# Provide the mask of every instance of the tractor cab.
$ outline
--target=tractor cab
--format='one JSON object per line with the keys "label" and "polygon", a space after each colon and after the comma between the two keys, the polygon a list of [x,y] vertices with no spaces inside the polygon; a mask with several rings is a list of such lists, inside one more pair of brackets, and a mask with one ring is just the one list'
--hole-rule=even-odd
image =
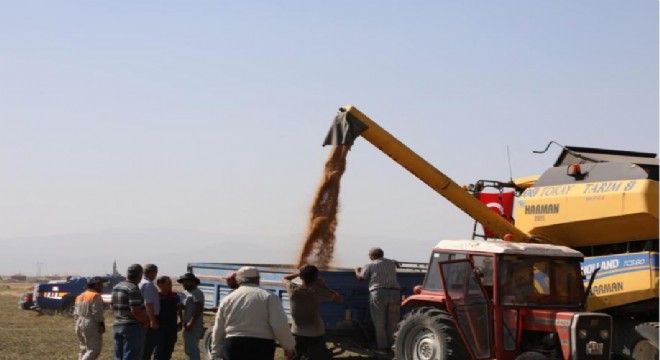
{"label": "tractor cab", "polygon": [[[434,248],[424,284],[416,289],[416,294],[404,300],[403,306],[413,308],[400,323],[396,345],[396,358],[415,358],[416,354],[427,354],[428,359],[443,358],[443,354],[460,354],[471,359],[484,359],[523,360],[527,358],[579,359],[589,355],[589,359],[609,359],[611,319],[608,315],[582,312],[587,301],[580,266],[583,254],[569,248],[550,245],[514,243],[499,241],[461,240],[443,240]],[[420,322],[430,315],[432,319],[425,319],[426,329]]]}

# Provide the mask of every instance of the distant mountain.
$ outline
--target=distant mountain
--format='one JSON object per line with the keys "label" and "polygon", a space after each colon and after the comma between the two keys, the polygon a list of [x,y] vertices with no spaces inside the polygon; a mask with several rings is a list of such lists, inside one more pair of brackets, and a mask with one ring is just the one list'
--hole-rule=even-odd
{"label": "distant mountain", "polygon": [[[267,264],[290,264],[297,261],[303,235],[278,236],[222,234],[212,234],[196,231],[169,229],[143,229],[139,230],[110,230],[93,232],[30,237],[0,238],[3,250],[0,263],[0,274],[10,274],[21,272],[30,275],[36,274],[40,262],[42,275],[54,274],[80,275],[112,273],[112,261],[117,261],[118,269],[122,274],[131,263],[154,263],[158,265],[161,273],[175,276],[184,273],[188,262],[221,262]],[[333,266],[340,267],[350,267],[361,266],[368,262],[367,251],[372,246],[382,246],[388,257],[403,261],[427,261],[435,240],[390,238],[381,236],[356,236],[349,238],[338,238]]]}
{"label": "distant mountain", "polygon": [[53,273],[68,274],[103,274],[112,272],[112,264],[115,259],[120,272],[132,263],[154,263],[158,265],[161,273],[175,275],[185,273],[187,262],[246,262],[289,263],[294,261],[297,255],[292,253],[298,244],[286,244],[281,239],[222,234],[211,234],[193,231],[160,229],[148,229],[144,230],[113,230],[85,233],[13,238],[0,238],[4,253],[0,264],[0,274],[10,274],[20,271],[30,275],[36,272],[40,262],[42,275]]}

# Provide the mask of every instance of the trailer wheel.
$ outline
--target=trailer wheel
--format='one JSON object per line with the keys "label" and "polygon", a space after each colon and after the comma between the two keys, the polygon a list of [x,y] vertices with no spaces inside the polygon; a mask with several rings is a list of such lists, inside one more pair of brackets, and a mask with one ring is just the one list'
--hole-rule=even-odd
{"label": "trailer wheel", "polygon": [[404,360],[463,360],[469,358],[467,352],[450,315],[445,311],[430,307],[422,307],[409,312],[399,324],[395,335],[395,343],[394,350],[396,359]]}
{"label": "trailer wheel", "polygon": [[75,302],[73,301],[68,301],[64,306],[61,311],[62,315],[69,317],[73,317],[75,310]]}
{"label": "trailer wheel", "polygon": [[623,353],[630,356],[636,360],[658,360],[659,358],[658,344],[659,330],[657,322],[647,322],[636,325],[633,331],[626,332],[628,335],[624,342]]}
{"label": "trailer wheel", "polygon": [[213,327],[209,327],[211,328],[207,328],[204,334],[202,342],[203,350],[204,355],[205,353],[205,358],[209,360],[216,360],[212,358],[212,337]]}
{"label": "trailer wheel", "polygon": [[39,315],[48,315],[52,316],[56,314],[56,310],[50,309],[48,309],[38,308],[37,311]]}

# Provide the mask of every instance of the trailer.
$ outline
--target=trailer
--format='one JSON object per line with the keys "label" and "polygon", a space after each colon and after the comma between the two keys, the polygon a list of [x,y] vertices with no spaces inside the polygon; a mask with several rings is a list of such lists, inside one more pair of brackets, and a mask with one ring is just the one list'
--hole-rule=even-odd
{"label": "trailer", "polygon": [[[342,295],[344,299],[343,303],[336,304],[331,302],[323,303],[321,307],[321,315],[325,322],[327,342],[331,344],[330,348],[334,357],[348,351],[378,359],[378,354],[372,350],[375,348],[375,336],[369,313],[369,293],[367,284],[356,279],[353,268],[332,268],[319,271],[319,276],[324,279],[327,286]],[[281,300],[287,316],[291,319],[288,293],[282,280],[284,276],[297,270],[291,265],[219,263],[188,263],[188,272],[194,273],[200,280],[199,289],[205,294],[205,315],[214,315],[217,310],[219,302],[233,290],[227,285],[226,277],[243,266],[255,266],[260,272],[260,287],[276,294]],[[423,283],[428,264],[410,263],[399,263],[398,277],[401,287],[402,300],[412,295],[415,287]],[[211,338],[212,327],[208,327],[204,336],[203,343],[204,352],[210,360]],[[402,317],[406,311],[402,308]]]}
{"label": "trailer", "polygon": [[[73,316],[76,297],[87,289],[87,279],[90,277],[72,277],[63,281],[52,281],[48,283],[35,285],[33,297],[34,304],[33,309],[42,314],[54,314],[58,313],[67,316]],[[120,282],[126,279],[120,275],[106,275],[104,276],[97,276],[103,281],[104,285],[101,294],[105,308],[109,310],[110,306],[112,288]]]}

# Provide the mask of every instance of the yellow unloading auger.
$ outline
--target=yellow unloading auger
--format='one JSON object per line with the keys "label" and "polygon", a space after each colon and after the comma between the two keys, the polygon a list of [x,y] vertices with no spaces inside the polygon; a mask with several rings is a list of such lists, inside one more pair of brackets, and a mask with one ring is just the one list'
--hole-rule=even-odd
{"label": "yellow unloading auger", "polygon": [[340,109],[326,138],[323,145],[352,145],[355,139],[360,135],[433,189],[501,239],[508,235],[506,240],[517,242],[531,242],[531,238],[512,224],[489,208],[479,200],[397,139],[353,106],[349,105]]}

